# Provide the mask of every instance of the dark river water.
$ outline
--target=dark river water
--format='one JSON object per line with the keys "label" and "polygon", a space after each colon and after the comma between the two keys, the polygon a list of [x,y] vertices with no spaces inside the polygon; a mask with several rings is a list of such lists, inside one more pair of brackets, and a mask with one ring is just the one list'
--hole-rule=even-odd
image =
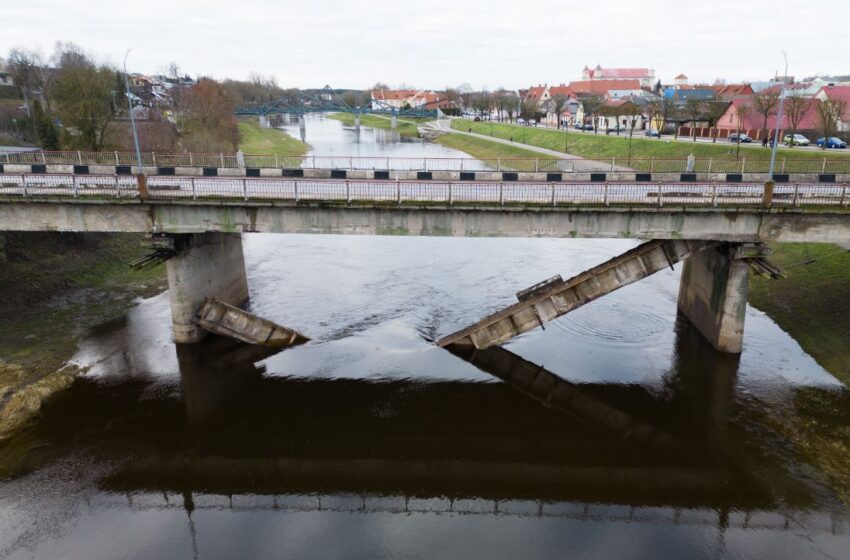
{"label": "dark river water", "polygon": [[679,271],[665,271],[590,304],[499,349],[460,356],[434,346],[431,342],[515,300],[514,292],[558,273],[566,278],[636,245],[629,240],[475,239],[243,234],[253,312],[307,334],[313,341],[271,356],[211,336],[201,344],[176,348],[171,342],[168,294],[142,300],[123,317],[88,333],[73,360],[88,372],[46,406],[31,431],[39,443],[27,459],[24,472],[0,484],[0,559],[448,558],[453,559],[564,558],[795,558],[850,558],[850,525],[845,507],[789,444],[766,426],[765,412],[790,410],[799,390],[844,391],[842,386],[760,311],[749,308],[741,357],[717,354],[676,312]]}

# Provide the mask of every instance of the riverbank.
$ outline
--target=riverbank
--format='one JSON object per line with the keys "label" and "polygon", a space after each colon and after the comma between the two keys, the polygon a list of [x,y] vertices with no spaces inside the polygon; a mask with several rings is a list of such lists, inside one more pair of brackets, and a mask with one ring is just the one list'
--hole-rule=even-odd
{"label": "riverbank", "polygon": [[79,338],[92,327],[123,315],[137,297],[149,297],[164,290],[167,284],[164,266],[137,273],[126,264],[145,253],[139,234],[85,234],[50,232],[46,233],[3,233],[0,247],[0,332],[0,440],[28,421],[52,394],[70,385],[78,372],[71,366],[66,365],[76,351]]}
{"label": "riverbank", "polygon": [[[418,138],[418,125],[433,119],[423,118],[406,117],[402,118],[400,116],[397,120],[397,126],[396,130],[402,137]],[[391,129],[391,118],[369,114],[360,116],[361,125],[376,128],[387,129]],[[328,118],[340,121],[347,126],[354,126],[355,122],[354,114],[346,113],[334,113],[326,116]]]}
{"label": "riverbank", "polygon": [[[785,271],[787,278],[775,280],[751,276],[749,302],[767,314],[784,330],[793,336],[803,349],[828,371],[845,384],[850,384],[850,252],[840,247],[827,244],[775,244],[771,260]],[[815,465],[829,477],[832,486],[846,504],[850,504],[850,390],[836,391],[817,388],[803,388],[796,391],[792,406],[785,410],[772,411],[764,421],[795,443],[807,462]]]}
{"label": "riverbank", "polygon": [[[635,133],[630,143],[627,135],[593,134],[499,123],[477,122],[465,119],[452,119],[452,128],[507,139],[511,138],[519,144],[525,143],[589,159],[631,158],[635,159],[666,158],[676,159],[685,158],[692,154],[701,159],[736,160],[735,146],[727,141],[719,141],[715,144],[696,142],[683,142],[665,141],[667,137],[660,139],[650,139],[638,136],[642,131]],[[839,150],[817,152],[780,148],[777,152],[780,164],[782,160],[820,160],[824,158],[850,160],[850,154]],[[770,159],[769,151],[761,148],[742,147],[740,157],[756,159]]]}
{"label": "riverbank", "polygon": [[255,118],[241,118],[238,123],[240,139],[239,148],[245,154],[269,155],[273,154],[291,156],[305,156],[310,148],[309,144],[297,140],[282,130],[275,128],[261,128]]}
{"label": "riverbank", "polygon": [[[472,157],[484,160],[501,158],[507,160],[511,158],[538,158],[542,159],[547,157],[537,152],[517,146],[502,145],[497,143],[471,136],[456,134],[445,134],[438,137],[433,141],[444,146],[464,152]],[[502,169],[511,169],[510,162],[503,162]]]}

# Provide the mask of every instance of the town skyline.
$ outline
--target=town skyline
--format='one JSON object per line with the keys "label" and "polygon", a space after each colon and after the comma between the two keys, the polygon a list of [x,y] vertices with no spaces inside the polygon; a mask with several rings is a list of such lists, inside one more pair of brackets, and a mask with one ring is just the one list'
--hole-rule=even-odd
{"label": "town skyline", "polygon": [[[54,0],[36,0],[36,6],[10,6],[4,10],[8,27],[0,39],[0,53],[18,46],[31,46],[49,54],[57,40],[72,42],[104,60],[120,66],[129,47],[128,71],[153,74],[175,61],[192,74],[221,78],[244,79],[252,72],[275,77],[282,87],[332,87],[366,89],[379,80],[394,86],[404,83],[423,88],[455,87],[468,82],[474,89],[520,88],[532,83],[556,84],[579,75],[583,66],[650,67],[663,82],[685,72],[696,83],[710,83],[719,78],[731,82],[766,80],[783,71],[782,49],[789,50],[789,74],[799,77],[847,72],[842,56],[840,18],[823,18],[824,11],[842,12],[839,0],[826,0],[815,7],[783,0],[738,4],[728,0],[713,2],[711,6],[680,5],[673,14],[663,2],[650,0],[638,8],[624,8],[609,0],[603,0],[591,6],[565,7],[548,0],[536,0],[523,11],[548,14],[526,27],[507,15],[517,8],[498,0],[487,11],[437,0],[426,10],[412,10],[399,6],[386,6],[366,19],[357,8],[340,2],[294,4],[285,8],[259,0],[249,0],[235,7],[223,2],[169,4],[153,0],[143,12],[126,15],[121,7],[99,0],[71,8]],[[785,29],[793,19],[795,40],[785,45],[777,40],[775,29]],[[234,42],[227,37],[251,37],[246,41]],[[620,16],[609,20],[608,9]],[[683,23],[712,21],[712,25]]]}

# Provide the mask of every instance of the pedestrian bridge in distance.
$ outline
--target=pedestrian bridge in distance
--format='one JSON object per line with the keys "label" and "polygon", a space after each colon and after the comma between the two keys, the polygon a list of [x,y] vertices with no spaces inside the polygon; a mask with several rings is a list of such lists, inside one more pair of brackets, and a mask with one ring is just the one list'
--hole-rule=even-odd
{"label": "pedestrian bridge in distance", "polygon": [[442,346],[488,348],[534,328],[581,305],[678,262],[685,262],[678,306],[719,351],[741,352],[749,266],[767,255],[762,242],[820,242],[850,244],[850,193],[846,184],[822,183],[766,184],[749,182],[564,182],[310,179],[290,177],[231,177],[49,174],[0,174],[0,231],[142,232],[156,235],[169,254],[167,262],[175,342],[196,342],[204,335],[196,317],[207,296],[236,307],[247,303],[248,293],[240,234],[253,232],[379,235],[638,238],[652,241],[565,282],[545,283],[518,297],[520,303],[440,341]]}

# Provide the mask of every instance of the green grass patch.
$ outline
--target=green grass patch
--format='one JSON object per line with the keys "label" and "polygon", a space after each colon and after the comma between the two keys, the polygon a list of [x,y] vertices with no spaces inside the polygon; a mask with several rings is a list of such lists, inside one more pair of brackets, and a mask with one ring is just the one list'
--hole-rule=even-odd
{"label": "green grass patch", "polygon": [[[586,158],[599,160],[622,159],[624,164],[630,153],[628,135],[613,135],[585,133],[531,127],[500,123],[478,122],[468,120],[454,119],[451,124],[454,129],[477,133],[562,152]],[[715,144],[681,141],[673,141],[671,137],[652,139],[642,137],[643,131],[636,131],[631,141],[631,159],[684,159],[693,153],[698,160],[736,160],[735,145],[721,139]],[[850,152],[834,151],[813,152],[796,149],[785,149],[779,148],[777,155],[780,168],[783,161],[837,159],[850,160]],[[763,160],[765,170],[770,157],[769,151],[759,146],[741,145],[740,158],[748,158],[747,171],[755,170],[755,160]]]}
{"label": "green grass patch", "polygon": [[[397,131],[401,136],[410,137],[418,137],[418,124],[432,120],[431,118],[411,117],[399,117],[397,121]],[[360,115],[361,125],[376,128],[387,129],[391,129],[391,121],[390,117],[374,115]],[[355,117],[349,113],[334,113],[326,116],[329,118],[340,121],[347,126],[354,126]]]}
{"label": "green grass patch", "polygon": [[770,316],[781,328],[787,332],[823,367],[845,383],[850,384],[850,290],[850,252],[834,245],[810,243],[794,244],[776,244],[770,260],[785,270],[788,278],[773,280],[753,276],[749,290],[749,302]]}
{"label": "green grass patch", "polygon": [[309,144],[300,141],[292,137],[282,130],[274,128],[261,128],[258,122],[252,118],[243,118],[238,122],[240,138],[239,148],[246,154],[275,154],[289,156],[304,156],[310,148]]}
{"label": "green grass patch", "polygon": [[[456,134],[444,134],[436,139],[436,142],[444,146],[464,152],[475,158],[486,160],[492,159],[531,158],[549,159],[549,157],[534,151],[515,146],[511,146],[474,137]],[[501,168],[506,169],[512,169],[509,162],[503,162]]]}

